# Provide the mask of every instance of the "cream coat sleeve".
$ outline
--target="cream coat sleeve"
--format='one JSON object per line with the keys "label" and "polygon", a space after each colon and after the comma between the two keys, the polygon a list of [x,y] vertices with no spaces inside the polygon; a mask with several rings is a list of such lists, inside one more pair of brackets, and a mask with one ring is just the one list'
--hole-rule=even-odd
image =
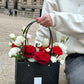
{"label": "cream coat sleeve", "polygon": [[53,24],[53,28],[58,31],[68,35],[70,35],[76,38],[84,38],[84,15],[79,14],[75,14],[62,12],[58,12],[54,11],[55,12],[50,13],[52,20]]}
{"label": "cream coat sleeve", "polygon": [[[54,0],[53,0],[53,3],[52,0],[44,0],[44,3],[43,3],[43,8],[42,8],[42,16],[53,12],[52,11],[56,11],[56,10],[59,10],[57,8]],[[49,37],[49,31],[48,28],[46,28],[40,25],[40,28],[39,27],[36,34],[35,43],[42,43],[44,38]],[[54,42],[56,41],[56,32],[54,31],[54,29],[52,29],[52,33],[53,33],[53,40]],[[50,6],[50,4],[53,6]],[[51,2],[52,2],[52,3]]]}

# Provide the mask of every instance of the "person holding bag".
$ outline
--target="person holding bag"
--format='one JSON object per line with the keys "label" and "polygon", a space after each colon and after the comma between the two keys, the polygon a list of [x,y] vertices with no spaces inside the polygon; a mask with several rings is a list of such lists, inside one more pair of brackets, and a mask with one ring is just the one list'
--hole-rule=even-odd
{"label": "person holding bag", "polygon": [[50,27],[52,31],[53,35],[53,41],[59,41],[60,37],[63,36],[69,36],[69,40],[66,43],[66,45],[68,49],[68,56],[66,57],[65,64],[66,64],[65,69],[66,76],[69,82],[69,84],[84,84],[84,71],[83,73],[84,69],[84,1],[82,0],[44,0],[44,2],[42,10],[42,16],[37,18],[35,18],[40,25],[40,27],[37,31],[36,40],[35,38],[35,43],[42,43],[44,38],[49,36],[47,32],[48,32],[48,28]]}

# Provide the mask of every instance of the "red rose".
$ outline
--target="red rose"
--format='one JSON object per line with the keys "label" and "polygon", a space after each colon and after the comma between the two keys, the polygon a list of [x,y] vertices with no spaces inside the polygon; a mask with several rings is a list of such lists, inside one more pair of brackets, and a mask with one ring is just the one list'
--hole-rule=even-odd
{"label": "red rose", "polygon": [[55,45],[52,49],[52,52],[58,55],[62,55],[62,51],[60,47],[56,46]]}
{"label": "red rose", "polygon": [[39,49],[39,51],[43,51],[49,54],[51,53],[51,51],[47,52],[46,51],[46,50],[44,49],[49,48],[51,47],[49,46],[45,48],[41,46]]}
{"label": "red rose", "polygon": [[39,51],[44,51],[46,49],[42,47],[41,48],[40,46]]}
{"label": "red rose", "polygon": [[34,56],[35,52],[35,50],[36,50],[34,46],[30,45],[26,45],[27,56],[26,56],[25,49],[25,45],[23,48],[24,55],[25,57],[32,58]]}
{"label": "red rose", "polygon": [[11,47],[13,47],[11,48],[15,47],[17,46],[13,43]]}
{"label": "red rose", "polygon": [[50,56],[46,53],[42,51],[38,51],[40,52],[36,52],[34,56],[34,59],[39,63],[43,65],[48,63],[49,61],[50,63]]}

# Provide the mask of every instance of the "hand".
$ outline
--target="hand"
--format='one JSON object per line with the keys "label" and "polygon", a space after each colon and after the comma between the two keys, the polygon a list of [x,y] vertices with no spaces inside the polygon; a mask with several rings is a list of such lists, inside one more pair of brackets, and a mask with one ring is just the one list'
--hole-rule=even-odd
{"label": "hand", "polygon": [[38,18],[34,18],[38,21],[36,22],[43,26],[48,28],[52,26],[52,20],[50,15],[49,14]]}

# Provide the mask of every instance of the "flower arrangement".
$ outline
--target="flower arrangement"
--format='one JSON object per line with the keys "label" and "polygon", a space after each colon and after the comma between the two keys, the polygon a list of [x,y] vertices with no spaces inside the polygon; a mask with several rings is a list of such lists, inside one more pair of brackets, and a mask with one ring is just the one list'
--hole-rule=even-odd
{"label": "flower arrangement", "polygon": [[[65,53],[67,53],[67,48],[64,44],[68,39],[68,37],[61,36],[63,37],[61,38],[60,42],[57,42],[53,43],[52,52],[51,50],[51,46],[49,44],[49,39],[47,38],[45,38],[42,44],[38,43],[37,42],[35,46],[31,45],[30,46],[28,42],[31,37],[31,35],[29,34],[27,34],[27,44],[25,47],[25,39],[24,35],[18,36],[16,38],[15,34],[12,33],[8,36],[11,38],[11,42],[10,40],[9,44],[11,48],[8,54],[9,54],[10,57],[14,57],[18,59],[20,61],[24,61],[27,56],[27,60],[31,62],[37,62],[43,65],[44,65],[50,62],[51,60],[52,63],[56,63],[58,60],[62,65],[64,62],[64,60],[60,60],[59,57],[60,56],[64,54]],[[23,31],[25,27],[21,29]],[[26,46],[26,51],[25,49]]]}

